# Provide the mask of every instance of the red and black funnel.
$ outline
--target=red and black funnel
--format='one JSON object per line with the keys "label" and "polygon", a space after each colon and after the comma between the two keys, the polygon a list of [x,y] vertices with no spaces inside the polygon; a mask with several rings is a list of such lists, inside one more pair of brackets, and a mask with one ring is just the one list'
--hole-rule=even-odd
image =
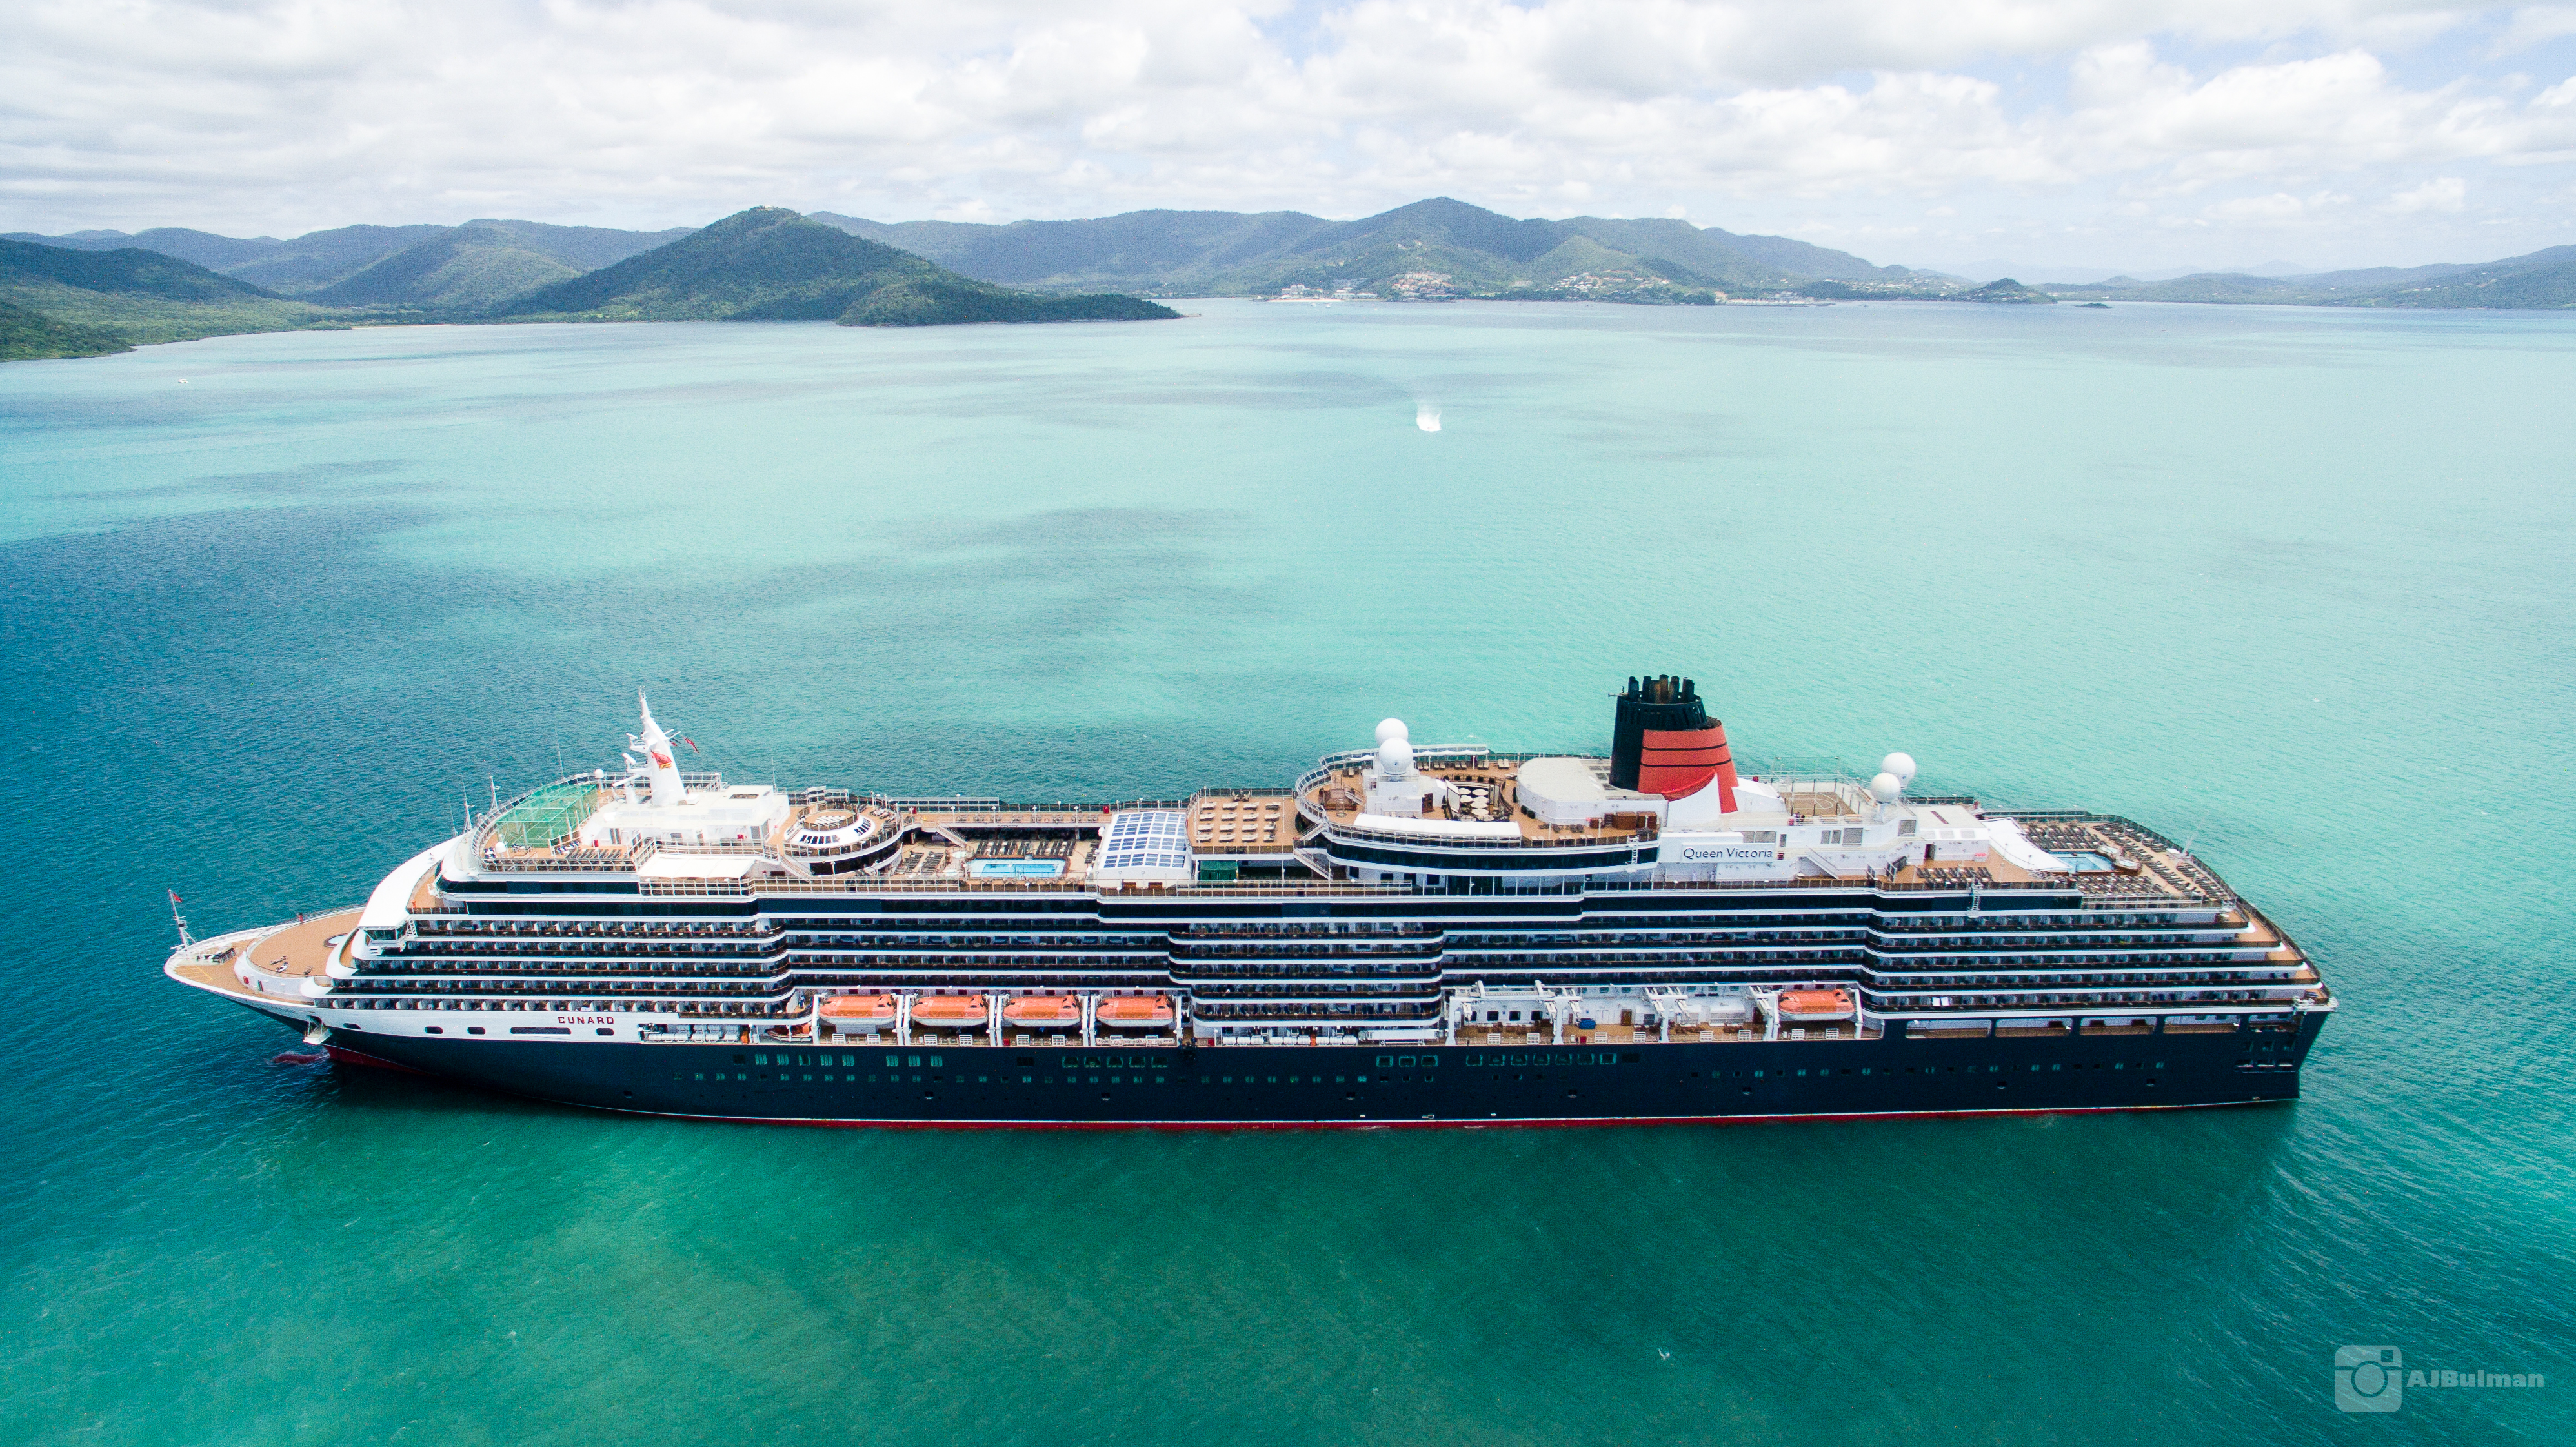
{"label": "red and black funnel", "polygon": [[1721,722],[1709,719],[1691,679],[1668,675],[1629,679],[1627,690],[1617,698],[1609,785],[1679,800],[1715,783],[1720,790],[1722,812],[1733,812],[1737,777]]}

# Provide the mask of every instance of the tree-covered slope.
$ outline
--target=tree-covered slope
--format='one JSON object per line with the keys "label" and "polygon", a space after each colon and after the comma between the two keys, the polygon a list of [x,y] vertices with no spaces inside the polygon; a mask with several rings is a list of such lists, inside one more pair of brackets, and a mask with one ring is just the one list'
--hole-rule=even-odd
{"label": "tree-covered slope", "polygon": [[[2401,285],[2358,297],[2337,300],[2334,304],[2350,306],[2512,309],[2562,309],[2576,306],[2576,259],[2534,265],[2528,257],[2511,262],[2472,268],[2445,276]],[[2576,248],[2552,248],[2556,252],[2576,252]]]}
{"label": "tree-covered slope", "polygon": [[104,251],[86,251],[0,239],[0,285],[49,284],[96,292],[192,301],[277,300],[276,294],[159,252],[129,248]]}
{"label": "tree-covered slope", "polygon": [[134,344],[346,324],[320,308],[285,298],[162,253],[129,249],[93,253],[0,239],[0,300],[69,327],[102,330]]}
{"label": "tree-covered slope", "polygon": [[592,320],[835,320],[858,299],[895,279],[932,277],[941,270],[931,262],[805,219],[785,208],[761,207],[745,210],[679,240],[590,273],[542,288],[501,308],[500,315],[522,317],[543,315]]}
{"label": "tree-covered slope", "polygon": [[1916,275],[1903,266],[1878,266],[1850,254],[1785,237],[1731,233],[1714,227],[1703,229],[1707,238],[1755,262],[1789,275],[1852,281],[1902,282]]}
{"label": "tree-covered slope", "polygon": [[305,295],[333,284],[392,254],[451,229],[434,225],[354,225],[309,233],[274,245],[262,254],[240,262],[227,262],[219,268],[226,274],[289,296]]}
{"label": "tree-covered slope", "polygon": [[2576,305],[2576,246],[2560,246],[2486,263],[2372,268],[2283,277],[2230,273],[2201,273],[2159,282],[2139,282],[2126,276],[2084,286],[2051,286],[2046,289],[2063,298],[2215,303],[2450,308],[2562,308]]}
{"label": "tree-covered slope", "polygon": [[[886,224],[820,212],[814,218],[863,237],[910,250],[980,280],[1056,291],[1126,285],[1169,295],[1252,295],[1294,287],[1413,297],[1583,297],[1637,301],[1701,298],[1708,290],[1775,291],[1816,275],[1887,279],[1911,274],[1784,238],[1742,237],[1676,220],[1521,220],[1443,196],[1339,224],[1297,212],[1255,213],[1144,211],[1088,220],[982,224],[926,221]],[[1797,254],[1809,263],[1807,271],[1784,267],[1753,254],[1765,247]]]}
{"label": "tree-covered slope", "polygon": [[0,360],[22,360],[95,356],[132,350],[131,344],[121,335],[109,329],[66,322],[7,302],[0,302]]}
{"label": "tree-covered slope", "polygon": [[492,226],[471,224],[443,233],[383,259],[352,276],[308,296],[317,303],[336,306],[402,306],[434,311],[481,311],[584,273],[581,269],[519,244],[516,238]]}
{"label": "tree-covered slope", "polygon": [[780,208],[762,207],[741,212],[670,244],[530,294],[500,307],[495,315],[517,320],[839,320],[855,325],[932,325],[956,322],[1155,319],[1177,316],[1167,309],[1123,297],[1046,298],[963,277],[926,260]]}
{"label": "tree-covered slope", "polygon": [[844,326],[910,326],[976,323],[1029,323],[1174,319],[1180,314],[1153,302],[1122,294],[1049,294],[1012,290],[949,273],[934,278],[905,278],[881,287],[856,301],[837,320]]}
{"label": "tree-covered slope", "polygon": [[[128,236],[121,233],[86,233],[58,237],[14,232],[5,238],[76,250],[144,249],[173,256],[288,296],[308,296],[344,283],[411,248],[431,244],[462,229],[443,225],[357,225],[307,233],[285,241],[270,237],[234,238],[183,228],[155,228]],[[527,221],[483,219],[464,223],[464,227],[496,230],[518,248],[562,264],[564,276],[589,271],[689,234],[690,228],[643,232],[584,226],[561,226]],[[359,288],[365,294],[390,300],[388,279],[382,277]]]}
{"label": "tree-covered slope", "polygon": [[1576,217],[1562,225],[1620,253],[1674,263],[1710,281],[1751,289],[1786,288],[1805,278],[1829,274],[1818,271],[1797,272],[1769,264],[1728,243],[1727,233],[1696,227],[1684,220],[1664,219],[1635,220]]}
{"label": "tree-covered slope", "polygon": [[172,256],[217,271],[259,259],[287,244],[271,237],[233,238],[186,228],[163,227],[136,233],[104,232],[49,236],[27,233],[8,233],[4,239],[48,245],[64,249],[98,251],[141,249]]}

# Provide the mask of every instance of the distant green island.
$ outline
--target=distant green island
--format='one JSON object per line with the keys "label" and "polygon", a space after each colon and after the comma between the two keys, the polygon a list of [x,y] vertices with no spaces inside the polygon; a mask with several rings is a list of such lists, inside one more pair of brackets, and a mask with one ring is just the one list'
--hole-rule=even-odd
{"label": "distant green island", "polygon": [[552,283],[492,309],[493,321],[829,320],[854,327],[1174,319],[1180,314],[1156,303],[1116,294],[1050,295],[1012,289],[962,276],[921,257],[852,235],[781,208],[754,207],[677,241],[578,277]]}
{"label": "distant green island", "polygon": [[2283,277],[2228,273],[2206,273],[2150,283],[2123,276],[2092,283],[2042,285],[2059,298],[2081,300],[2465,309],[2562,309],[2576,306],[2576,244],[2486,263],[2431,265],[2413,268],[2375,268]]}
{"label": "distant green island", "polygon": [[2576,307],[2576,245],[2493,262],[2271,277],[2216,272],[2163,281],[1987,282],[1888,265],[1786,237],[1740,234],[1672,219],[1517,219],[1444,197],[1341,223],[1301,213],[1145,211],[1087,220],[1006,223],[896,222],[758,206],[701,228],[646,232],[485,218],[456,225],[352,226],[285,239],[228,237],[183,228],[0,237],[0,360],[104,355],[148,344],[248,332],[402,324],[826,321],[881,327],[1174,319],[1180,314],[1152,299],[1200,296],[1421,304],[1474,300],[1682,306],[1887,301],[2032,306],[2142,302],[2444,308]]}
{"label": "distant green island", "polygon": [[[243,333],[392,324],[804,320],[883,327],[1177,319],[1171,308],[1124,294],[1043,294],[985,282],[780,208],[750,208],[703,229],[654,235],[487,220],[453,228],[354,228],[288,243],[255,243],[191,232],[115,238],[0,238],[0,360],[97,356],[146,344]],[[145,246],[64,246],[54,242],[148,239],[247,271],[263,269],[301,294],[292,296]]]}

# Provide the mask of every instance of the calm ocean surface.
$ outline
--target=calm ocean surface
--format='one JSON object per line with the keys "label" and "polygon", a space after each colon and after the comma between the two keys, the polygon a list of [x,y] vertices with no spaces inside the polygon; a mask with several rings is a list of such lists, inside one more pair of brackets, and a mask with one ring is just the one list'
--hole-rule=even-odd
{"label": "calm ocean surface", "polygon": [[[0,369],[0,688],[19,843],[0,917],[10,1126],[0,1137],[0,1442],[29,1443],[1461,1444],[2566,1442],[2576,1433],[2576,1060],[2566,824],[2576,807],[2576,317],[2222,308],[1310,308],[1215,302],[1173,325],[877,331],[796,325],[415,329],[250,337]],[[2191,843],[2319,957],[2341,996],[2295,1107],[2093,1117],[1609,1130],[1303,1134],[867,1133],[618,1119],[273,1059],[293,1037],[160,977],[171,887],[204,934],[349,902],[491,792],[615,756],[637,687],[735,777],[1091,800],[1285,779],[1395,713],[1422,739],[1602,749],[1618,681],[1651,669],[1697,677],[1744,757],[1865,763],[1905,748],[1935,791],[2124,812]],[[2335,1410],[2333,1351],[2393,1343],[2413,1366],[2548,1374],[2541,1390],[2412,1389],[2394,1417]]]}

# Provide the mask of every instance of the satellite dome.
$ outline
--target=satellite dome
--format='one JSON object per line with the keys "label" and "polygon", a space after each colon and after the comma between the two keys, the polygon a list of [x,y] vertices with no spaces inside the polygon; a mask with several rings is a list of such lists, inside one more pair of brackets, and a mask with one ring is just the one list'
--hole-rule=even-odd
{"label": "satellite dome", "polygon": [[1377,756],[1379,774],[1386,779],[1398,780],[1410,777],[1414,771],[1414,757],[1408,741],[1400,732],[1381,743]]}
{"label": "satellite dome", "polygon": [[1378,724],[1375,731],[1375,739],[1378,744],[1382,745],[1393,739],[1405,739],[1409,737],[1407,726],[1400,719],[1386,718]]}
{"label": "satellite dome", "polygon": [[1911,783],[1918,771],[1915,762],[1909,755],[1902,752],[1892,752],[1882,762],[1882,772],[1895,776],[1901,787]]}
{"label": "satellite dome", "polygon": [[1895,773],[1883,772],[1873,778],[1868,787],[1872,797],[1882,804],[1893,803],[1902,797],[1904,783]]}

